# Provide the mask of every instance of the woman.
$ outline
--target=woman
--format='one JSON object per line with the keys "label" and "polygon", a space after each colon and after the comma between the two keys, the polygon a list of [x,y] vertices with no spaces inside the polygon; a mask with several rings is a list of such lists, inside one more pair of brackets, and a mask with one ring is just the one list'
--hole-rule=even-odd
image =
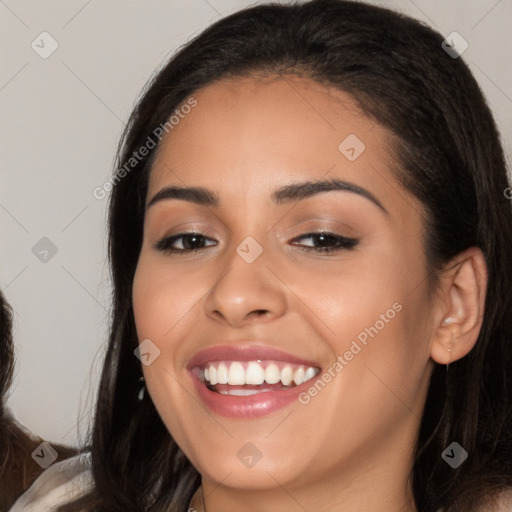
{"label": "woman", "polygon": [[110,206],[110,259],[115,290],[112,326],[92,434],[91,471],[94,482],[77,501],[58,510],[135,511],[313,510],[438,512],[447,511],[509,510],[512,479],[511,275],[512,222],[504,157],[495,124],[477,83],[461,58],[442,49],[443,37],[420,23],[388,10],[343,0],[317,0],[297,5],[266,5],[243,10],[214,24],[179,51],[151,81],[135,109],[120,144]]}

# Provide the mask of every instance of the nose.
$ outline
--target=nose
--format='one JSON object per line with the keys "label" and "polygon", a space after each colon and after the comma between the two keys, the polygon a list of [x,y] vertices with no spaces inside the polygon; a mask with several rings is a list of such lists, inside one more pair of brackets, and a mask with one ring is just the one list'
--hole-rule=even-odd
{"label": "nose", "polygon": [[231,255],[222,267],[218,278],[208,294],[205,301],[206,314],[218,322],[222,322],[233,327],[240,327],[255,323],[266,323],[283,315],[287,309],[286,287],[281,280],[277,279],[275,274],[266,264],[265,250],[257,259],[250,263],[246,262],[234,249]]}

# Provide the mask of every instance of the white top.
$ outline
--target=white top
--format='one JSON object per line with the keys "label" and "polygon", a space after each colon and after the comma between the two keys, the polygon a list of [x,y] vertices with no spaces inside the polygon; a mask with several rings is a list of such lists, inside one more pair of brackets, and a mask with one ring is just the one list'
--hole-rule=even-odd
{"label": "white top", "polygon": [[[18,499],[9,512],[55,512],[57,507],[87,492],[92,486],[92,477],[90,469],[90,453],[75,456],[71,458],[49,466],[24,494]],[[492,512],[512,512],[512,490],[502,493],[499,507]],[[488,508],[484,507],[481,512],[489,512]]]}
{"label": "white top", "polygon": [[57,507],[83,494],[92,487],[92,477],[90,469],[90,453],[78,455],[51,465],[46,469],[25,493],[21,495],[8,512],[54,512]]}

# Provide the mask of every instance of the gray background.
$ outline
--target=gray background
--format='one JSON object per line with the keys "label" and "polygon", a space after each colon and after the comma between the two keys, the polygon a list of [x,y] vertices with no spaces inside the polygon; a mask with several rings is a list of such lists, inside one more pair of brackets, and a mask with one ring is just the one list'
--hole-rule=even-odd
{"label": "gray background", "polygon": [[[1,241],[0,284],[15,311],[16,374],[8,405],[22,423],[47,440],[74,444],[83,439],[92,409],[107,332],[110,287],[106,256],[105,208],[108,201],[95,199],[91,191],[109,178],[115,149],[122,129],[141,90],[153,71],[178,47],[218,18],[255,3],[243,0],[118,1],[80,0],[56,1],[0,0],[0,42],[2,65],[0,71],[0,157],[2,184],[0,190],[0,237]],[[482,87],[495,114],[510,162],[512,134],[512,75],[509,58],[512,47],[512,0],[393,0],[372,2],[399,10],[430,24],[446,36],[456,30],[470,43],[464,56]],[[60,46],[48,59],[42,59],[30,46],[43,31],[50,33]],[[49,252],[44,263],[33,253],[33,247],[45,236],[58,248],[55,255]]]}

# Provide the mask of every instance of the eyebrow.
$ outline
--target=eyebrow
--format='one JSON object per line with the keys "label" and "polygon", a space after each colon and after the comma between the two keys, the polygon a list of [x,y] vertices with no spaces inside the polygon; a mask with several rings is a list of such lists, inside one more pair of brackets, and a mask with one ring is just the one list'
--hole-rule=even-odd
{"label": "eyebrow", "polygon": [[[351,192],[359,195],[367,199],[372,202],[388,215],[389,213],[379,200],[367,190],[350,182],[334,179],[321,181],[309,181],[289,184],[278,189],[273,192],[271,198],[276,205],[280,205],[302,200],[324,192],[335,191]],[[187,187],[172,185],[163,188],[153,196],[146,206],[146,210],[160,201],[176,199],[192,202],[201,206],[218,207],[221,201],[216,193],[204,187]]]}

